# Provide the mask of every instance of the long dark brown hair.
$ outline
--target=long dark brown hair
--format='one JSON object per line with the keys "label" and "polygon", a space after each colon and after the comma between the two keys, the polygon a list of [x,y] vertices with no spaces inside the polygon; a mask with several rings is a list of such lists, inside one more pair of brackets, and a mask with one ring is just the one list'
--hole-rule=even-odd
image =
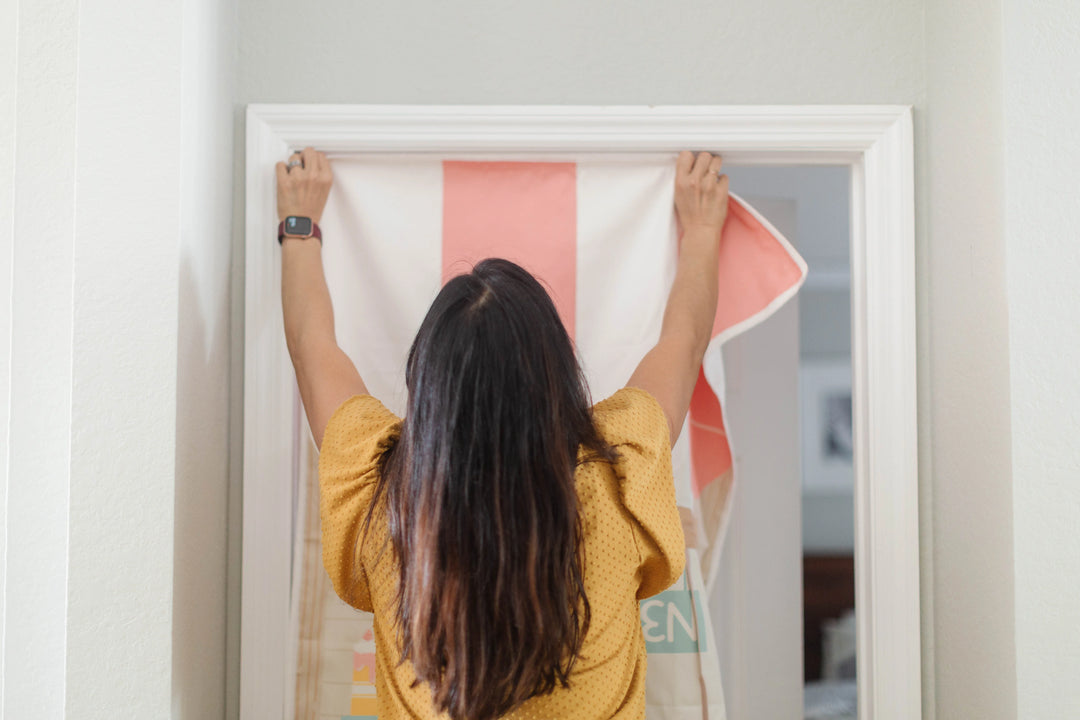
{"label": "long dark brown hair", "polygon": [[395,607],[402,662],[411,661],[419,681],[430,685],[435,708],[456,720],[487,720],[501,716],[533,696],[566,687],[590,622],[590,607],[585,591],[581,525],[574,476],[579,461],[612,461],[616,452],[600,438],[592,422],[587,387],[569,337],[548,294],[532,275],[511,261],[490,258],[445,284],[427,313],[409,353],[406,370],[408,408],[398,443],[386,452],[365,531],[378,504],[387,517],[390,543],[401,570]]}

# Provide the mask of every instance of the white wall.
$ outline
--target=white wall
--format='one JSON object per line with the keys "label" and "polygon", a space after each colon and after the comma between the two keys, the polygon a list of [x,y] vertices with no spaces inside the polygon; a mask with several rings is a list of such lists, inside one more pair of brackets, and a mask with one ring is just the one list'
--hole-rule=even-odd
{"label": "white wall", "polygon": [[[9,284],[11,276],[13,255],[15,119],[15,91],[18,67],[17,54],[18,5],[9,1],[0,6],[0,278],[5,278],[0,283],[0,416],[0,649],[4,642],[6,609],[7,545],[6,524],[9,480],[9,447],[10,357],[12,295]],[[3,653],[0,651],[0,717],[4,706],[4,692]]]}
{"label": "white wall", "polygon": [[927,99],[923,133],[916,138],[920,163],[916,191],[921,202],[918,228],[920,251],[917,255],[919,360],[921,575],[924,586],[923,621],[924,677],[935,677],[937,718],[1016,718],[1016,689],[1013,629],[1012,479],[1010,470],[1008,324],[1005,296],[1005,261],[1002,207],[1001,0],[927,0],[926,9]]}
{"label": "white wall", "polygon": [[1080,42],[1080,6],[1073,0],[1053,0],[1037,3],[1004,0],[1004,35],[1005,209],[1010,333],[1014,549],[1016,559],[1015,616],[1018,717],[1080,717],[1080,540],[1080,377],[1076,371],[1080,345],[1080,213],[1078,169],[1080,165]]}
{"label": "white wall", "polygon": [[[230,149],[229,98],[199,80],[232,72],[216,18],[213,0],[160,5],[136,2],[80,3],[69,0],[4,2],[0,15],[6,45],[0,55],[0,208],[0,256],[4,265],[4,353],[4,467],[2,621],[1,717],[168,717],[172,706],[186,717],[223,716],[224,611],[225,383],[213,399],[197,389],[213,372],[225,376],[226,319]],[[219,517],[216,529],[189,505],[192,492]],[[192,290],[180,292],[181,257],[190,261]],[[205,443],[191,431],[194,416],[207,424]],[[183,227],[195,236],[180,253]],[[221,489],[203,494],[215,473]],[[203,213],[182,224],[186,211]]]}
{"label": "white wall", "polygon": [[223,0],[187,0],[184,4],[181,160],[182,170],[178,287],[175,521],[174,527],[172,647],[172,718],[207,720],[225,717],[227,662],[227,517],[230,436],[229,417],[230,332],[243,330],[230,319],[232,211],[233,104],[236,25],[236,3]]}
{"label": "white wall", "polygon": [[66,684],[67,584],[68,504],[71,457],[72,296],[74,215],[75,107],[77,47],[77,25],[70,1],[49,0],[37,4],[19,3],[16,66],[17,101],[10,107],[15,144],[7,176],[13,178],[12,232],[6,254],[10,256],[9,383],[6,516],[4,577],[3,717],[61,717],[64,708]]}
{"label": "white wall", "polygon": [[[336,0],[304,4],[280,0],[239,0],[238,102],[451,103],[718,103],[912,103],[916,127],[920,483],[925,717],[1013,717],[1011,479],[1009,465],[1008,347],[1002,225],[983,198],[995,196],[1001,176],[994,117],[1000,116],[1000,0],[902,0],[868,3],[838,3],[827,0],[764,0],[752,3],[669,2],[659,12],[657,3],[566,0],[527,4],[487,0],[461,5],[418,0],[375,4]],[[301,60],[280,48],[285,37],[310,43]],[[971,513],[970,498],[980,497],[980,513]],[[233,372],[234,398],[241,377]]]}

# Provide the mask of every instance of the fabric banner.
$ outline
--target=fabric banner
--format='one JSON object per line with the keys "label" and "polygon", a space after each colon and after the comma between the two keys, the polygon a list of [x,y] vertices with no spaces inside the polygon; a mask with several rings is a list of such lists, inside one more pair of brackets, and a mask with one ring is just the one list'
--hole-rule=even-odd
{"label": "fabric banner", "polygon": [[[405,154],[332,159],[334,186],[322,221],[324,266],[334,306],[338,342],[359,368],[370,392],[400,416],[405,408],[404,365],[413,336],[442,283],[486,257],[504,257],[525,266],[546,285],[576,346],[595,401],[621,388],[659,336],[664,307],[676,270],[678,242],[674,203],[675,154],[644,154],[578,154],[558,161]],[[646,698],[649,720],[723,719],[724,715],[719,665],[706,599],[715,575],[733,488],[732,451],[724,430],[721,344],[767,317],[795,293],[805,277],[806,265],[786,240],[756,212],[732,194],[720,252],[720,298],[713,333],[685,429],[674,449],[676,492],[687,532],[687,572],[670,590],[641,602],[641,620],[649,656]],[[324,707],[315,718],[349,718],[350,710]],[[322,567],[302,569],[303,582]]]}

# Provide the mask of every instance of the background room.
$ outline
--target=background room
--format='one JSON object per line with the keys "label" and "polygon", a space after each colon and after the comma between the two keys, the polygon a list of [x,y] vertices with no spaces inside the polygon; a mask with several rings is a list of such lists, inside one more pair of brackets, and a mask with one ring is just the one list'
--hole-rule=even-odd
{"label": "background room", "polygon": [[[730,410],[734,423],[730,430],[739,447],[735,470],[740,479],[718,589],[710,600],[721,647],[725,691],[731,717],[794,716],[801,702],[809,719],[855,717],[855,605],[853,475],[851,445],[851,307],[849,242],[850,172],[847,167],[801,167],[763,166],[728,168],[733,187],[788,238],[810,266],[807,280],[793,302],[768,322],[735,339],[724,351],[733,388]],[[806,683],[804,698],[796,698],[795,678]]]}

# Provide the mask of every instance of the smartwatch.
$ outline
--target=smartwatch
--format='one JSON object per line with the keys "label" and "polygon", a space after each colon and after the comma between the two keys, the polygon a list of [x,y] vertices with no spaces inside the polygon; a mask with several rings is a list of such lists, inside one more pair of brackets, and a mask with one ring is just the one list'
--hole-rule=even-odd
{"label": "smartwatch", "polygon": [[300,216],[288,216],[279,224],[278,231],[278,236],[279,244],[283,244],[283,239],[288,238],[306,239],[312,237],[318,239],[321,246],[322,240],[322,235],[318,224],[308,217]]}

